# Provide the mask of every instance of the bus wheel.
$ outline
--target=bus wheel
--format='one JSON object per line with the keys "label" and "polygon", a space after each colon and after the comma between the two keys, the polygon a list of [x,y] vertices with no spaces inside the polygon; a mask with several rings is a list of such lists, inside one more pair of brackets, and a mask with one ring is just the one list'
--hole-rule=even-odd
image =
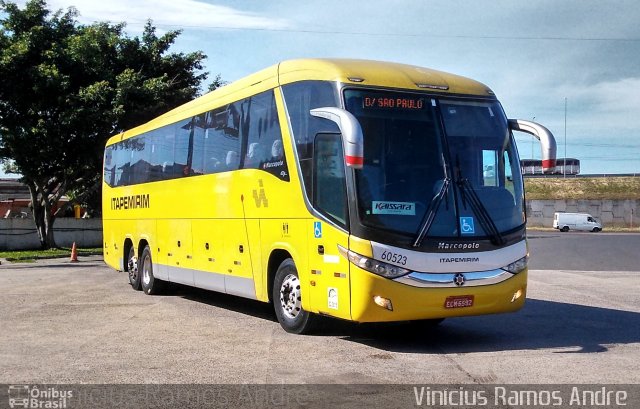
{"label": "bus wheel", "polygon": [[139,270],[140,268],[140,275],[141,285],[144,292],[149,295],[159,294],[164,288],[164,282],[155,278],[153,274],[153,266],[152,262],[151,253],[149,246],[147,245],[144,249],[141,256]]}
{"label": "bus wheel", "polygon": [[568,226],[564,226],[559,230],[562,232],[567,232],[569,231],[569,227]]}
{"label": "bus wheel", "polygon": [[137,258],[135,256],[135,252],[133,247],[131,247],[128,254],[127,259],[127,266],[129,281],[133,289],[137,291],[141,289],[141,282],[140,278]]}
{"label": "bus wheel", "polygon": [[272,297],[277,318],[283,329],[289,333],[302,334],[310,332],[315,317],[310,313],[302,308],[301,301],[301,285],[295,265],[292,259],[286,259],[280,265],[276,273],[274,281]]}

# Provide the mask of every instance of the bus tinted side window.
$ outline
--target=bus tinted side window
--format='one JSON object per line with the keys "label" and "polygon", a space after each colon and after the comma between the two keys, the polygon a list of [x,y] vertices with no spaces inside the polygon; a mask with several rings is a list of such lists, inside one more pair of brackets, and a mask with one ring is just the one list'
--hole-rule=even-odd
{"label": "bus tinted side window", "polygon": [[271,90],[151,131],[125,140],[109,146],[105,150],[104,181],[111,186],[123,186],[195,175],[199,175],[236,170],[240,167],[262,169],[288,182],[289,178],[273,90]]}
{"label": "bus tinted side window", "polygon": [[313,150],[313,146],[315,135],[322,132],[331,133],[340,133],[337,125],[331,121],[311,116],[309,110],[322,107],[340,107],[339,101],[333,84],[329,82],[315,81],[303,81],[286,85],[282,87],[291,126],[292,135],[295,140],[297,153],[308,199],[312,197],[311,186]]}
{"label": "bus tinted side window", "polygon": [[204,166],[204,145],[206,129],[206,122],[207,114],[203,113],[193,118],[192,126],[193,134],[192,154],[191,165],[191,174],[196,175],[201,175],[205,173]]}
{"label": "bus tinted side window", "polygon": [[115,170],[114,181],[114,186],[123,186],[129,184],[130,152],[122,142],[114,146],[113,154]]}
{"label": "bus tinted side window", "polygon": [[160,173],[160,180],[169,179],[173,177],[174,156],[175,134],[172,124],[158,129],[155,136],[157,143],[157,149],[155,153],[154,162],[158,164]]}
{"label": "bus tinted side window", "polygon": [[162,163],[159,157],[160,156],[161,144],[164,142],[161,138],[161,129],[147,133],[147,140],[146,148],[149,152],[149,169],[146,178],[147,182],[157,181],[163,179],[162,170]]}
{"label": "bus tinted side window", "polygon": [[242,117],[242,107],[240,101],[227,106],[207,112],[206,117],[206,127],[204,131],[204,174],[220,172],[237,169],[239,164],[240,152],[240,129]]}
{"label": "bus tinted side window", "polygon": [[176,177],[188,176],[190,174],[191,164],[193,156],[193,133],[192,118],[177,123],[175,128],[176,132],[174,155],[174,161],[173,176]]}
{"label": "bus tinted side window", "polygon": [[261,169],[274,175],[282,180],[289,181],[289,176],[286,159],[284,153],[282,138],[274,95],[273,91],[268,91],[251,97],[249,116],[242,136],[246,135],[246,153],[244,159],[243,168]]}
{"label": "bus tinted side window", "polygon": [[144,134],[140,136],[129,140],[128,149],[130,153],[130,177],[129,184],[144,183],[147,179],[149,171],[149,150],[146,143],[148,139]]}
{"label": "bus tinted side window", "polygon": [[108,146],[105,150],[104,163],[103,180],[110,186],[115,186],[115,178],[116,170],[114,154],[114,145]]}
{"label": "bus tinted side window", "polygon": [[314,175],[313,198],[313,204],[315,208],[342,226],[346,226],[348,216],[346,194],[346,184],[342,143],[341,134],[319,134],[315,139]]}

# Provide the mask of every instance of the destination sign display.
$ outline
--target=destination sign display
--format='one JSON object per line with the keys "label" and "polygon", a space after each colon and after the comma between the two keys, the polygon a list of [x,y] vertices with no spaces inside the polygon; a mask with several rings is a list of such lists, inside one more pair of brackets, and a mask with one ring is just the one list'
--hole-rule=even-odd
{"label": "destination sign display", "polygon": [[421,110],[425,106],[425,102],[424,98],[407,96],[393,96],[385,97],[378,95],[368,95],[364,94],[362,100],[364,109],[375,109],[408,110]]}

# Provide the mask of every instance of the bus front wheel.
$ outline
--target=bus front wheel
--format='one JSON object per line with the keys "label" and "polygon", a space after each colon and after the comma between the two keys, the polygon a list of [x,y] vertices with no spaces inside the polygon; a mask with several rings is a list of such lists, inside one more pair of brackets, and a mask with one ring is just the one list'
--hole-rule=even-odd
{"label": "bus front wheel", "polygon": [[148,295],[152,295],[160,293],[164,288],[164,282],[155,278],[153,274],[153,267],[150,247],[147,245],[143,250],[139,265],[141,286],[143,291]]}
{"label": "bus front wheel", "polygon": [[309,333],[311,331],[313,322],[315,317],[310,313],[302,308],[302,304],[301,285],[295,265],[292,259],[288,258],[280,264],[275,276],[272,294],[272,298],[277,319],[284,330],[290,333],[299,334]]}
{"label": "bus front wheel", "polygon": [[127,257],[127,267],[129,282],[134,290],[141,290],[141,283],[139,271],[138,261],[135,255],[135,251],[132,246],[129,250]]}

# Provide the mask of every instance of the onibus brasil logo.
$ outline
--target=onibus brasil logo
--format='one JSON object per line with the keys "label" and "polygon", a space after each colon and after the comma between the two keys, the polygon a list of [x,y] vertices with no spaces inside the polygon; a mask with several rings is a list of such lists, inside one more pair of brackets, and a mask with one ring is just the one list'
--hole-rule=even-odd
{"label": "onibus brasil logo", "polygon": [[73,396],[73,391],[67,390],[61,390],[55,387],[50,387],[44,388],[36,386],[24,385],[10,385],[8,390],[9,408],[43,408],[62,409],[67,408],[70,400]]}

